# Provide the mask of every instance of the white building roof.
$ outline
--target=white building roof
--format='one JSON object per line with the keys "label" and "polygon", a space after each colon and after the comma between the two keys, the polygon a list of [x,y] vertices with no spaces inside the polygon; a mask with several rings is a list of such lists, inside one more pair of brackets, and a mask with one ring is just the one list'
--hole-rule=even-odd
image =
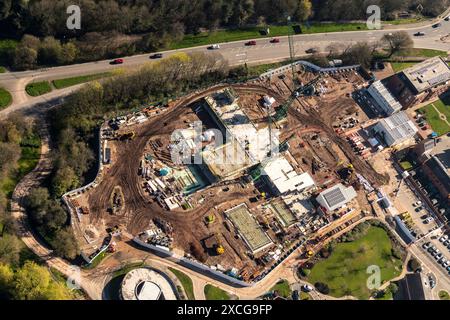
{"label": "white building roof", "polygon": [[373,83],[367,90],[369,93],[384,111],[389,115],[401,110],[402,106],[398,100],[393,96],[380,80]]}
{"label": "white building roof", "polygon": [[403,69],[403,73],[418,93],[422,92],[437,85],[444,83],[450,80],[450,66],[445,62],[443,58],[439,57],[433,57],[404,70]]}
{"label": "white building roof", "polygon": [[381,132],[384,136],[385,141],[389,146],[400,143],[414,136],[418,130],[414,124],[409,119],[405,112],[400,112],[388,117],[380,120],[376,126],[376,131]]}
{"label": "white building roof", "polygon": [[264,165],[263,169],[263,173],[268,176],[270,180],[280,193],[283,193],[291,191],[301,191],[307,188],[311,187],[315,185],[314,181],[310,175],[306,172],[301,174],[297,174],[294,169],[287,160],[283,157],[280,157],[270,160]]}
{"label": "white building roof", "polygon": [[163,295],[165,300],[176,300],[176,296],[171,285],[165,277],[153,270],[146,268],[137,268],[127,273],[122,281],[121,288],[121,295],[124,300],[157,300]]}
{"label": "white building roof", "polygon": [[316,199],[318,203],[328,211],[332,211],[336,209],[340,208],[349,202],[356,197],[356,192],[353,187],[346,187],[340,183],[332,187],[321,192]]}

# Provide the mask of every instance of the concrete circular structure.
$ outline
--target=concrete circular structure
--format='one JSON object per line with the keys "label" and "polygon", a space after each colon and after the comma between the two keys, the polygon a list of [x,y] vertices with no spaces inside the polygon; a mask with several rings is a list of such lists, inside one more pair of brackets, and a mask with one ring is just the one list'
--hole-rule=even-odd
{"label": "concrete circular structure", "polygon": [[162,275],[154,270],[147,268],[137,268],[127,273],[122,281],[121,288],[121,298],[124,300],[175,300],[177,299],[171,283]]}

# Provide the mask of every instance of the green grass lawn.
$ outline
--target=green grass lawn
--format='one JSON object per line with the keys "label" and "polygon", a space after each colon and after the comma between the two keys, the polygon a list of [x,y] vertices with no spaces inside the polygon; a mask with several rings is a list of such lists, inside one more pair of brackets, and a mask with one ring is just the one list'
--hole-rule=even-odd
{"label": "green grass lawn", "polygon": [[21,156],[18,162],[18,167],[14,170],[6,177],[0,182],[0,190],[6,194],[8,198],[11,197],[13,191],[18,182],[28,173],[34,169],[37,164],[39,160],[40,154],[40,139],[36,134],[23,140],[20,146],[21,148]]}
{"label": "green grass lawn", "polygon": [[450,300],[450,296],[448,292],[443,290],[441,290],[441,292],[440,290],[438,294],[440,299],[441,300]]}
{"label": "green grass lawn", "polygon": [[380,266],[382,283],[395,277],[400,274],[402,266],[402,261],[392,256],[391,250],[392,244],[386,231],[379,227],[370,226],[366,234],[356,241],[337,244],[329,258],[320,261],[313,267],[307,281],[312,283],[321,282],[325,283],[329,286],[331,295],[337,297],[341,297],[345,295],[351,295],[361,299],[368,299],[371,293],[366,284],[367,280],[370,275],[366,272],[368,267],[372,265]]}
{"label": "green grass lawn", "polygon": [[29,96],[38,96],[51,92],[52,90],[51,84],[47,81],[41,81],[43,82],[38,82],[27,84],[26,89],[25,89]]}
{"label": "green grass lawn", "polygon": [[207,284],[204,288],[204,292],[205,294],[206,300],[230,300],[230,298],[229,294],[225,291],[221,289],[211,285]]}
{"label": "green grass lawn", "polygon": [[411,48],[411,49],[403,51],[401,51],[393,55],[393,57],[421,57],[428,58],[438,56],[445,57],[449,56],[448,55],[446,51],[430,49],[416,48]]}
{"label": "green grass lawn", "polygon": [[417,17],[413,18],[408,18],[398,19],[390,21],[383,21],[382,24],[385,25],[393,25],[410,24],[424,21],[427,20],[423,17]]}
{"label": "green grass lawn", "polygon": [[[430,104],[420,109],[426,116],[426,120],[432,128],[439,136],[450,132],[450,126],[444,121],[440,118],[438,113],[432,105]],[[445,106],[443,102],[440,100],[432,104],[437,108],[442,112],[447,115],[447,121],[450,121],[450,115],[448,115],[448,111],[449,105]],[[446,109],[442,111],[441,109]]]}
{"label": "green grass lawn", "polygon": [[392,62],[390,63],[395,73],[399,72],[414,65],[418,63],[415,62]]}
{"label": "green grass lawn", "polygon": [[[288,35],[291,27],[286,25],[280,26],[270,25],[270,35],[261,35],[259,31],[264,29],[264,27],[250,27],[241,29],[227,30],[221,30],[210,32],[206,32],[195,35],[187,35],[180,41],[174,43],[169,46],[169,49],[177,49],[189,47],[242,40],[274,37],[279,36],[284,36]],[[363,30],[367,29],[366,24],[362,23],[345,23],[341,24],[335,23],[312,23],[309,27],[302,25],[303,34],[350,31]]]}
{"label": "green grass lawn", "polygon": [[193,288],[193,284],[191,278],[184,273],[176,269],[169,267],[169,270],[178,278],[182,285],[187,296],[188,301],[189,300],[195,300],[195,298]]}
{"label": "green grass lawn", "polygon": [[292,292],[290,288],[289,284],[287,280],[281,280],[274,286],[269,290],[272,291],[276,291],[280,294],[279,295],[286,298],[291,297]]}
{"label": "green grass lawn", "polygon": [[102,78],[107,77],[112,75],[112,73],[107,72],[105,73],[101,73],[82,76],[68,78],[53,80],[52,83],[55,88],[58,89],[66,88],[72,86]]}
{"label": "green grass lawn", "polygon": [[10,93],[6,90],[2,88],[0,88],[0,110],[4,108],[5,108],[10,105],[12,101],[12,97]]}

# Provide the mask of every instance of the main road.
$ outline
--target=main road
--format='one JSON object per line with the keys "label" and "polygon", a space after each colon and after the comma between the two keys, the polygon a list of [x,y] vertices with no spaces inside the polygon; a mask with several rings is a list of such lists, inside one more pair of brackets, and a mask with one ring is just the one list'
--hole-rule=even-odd
{"label": "main road", "polygon": [[[386,26],[380,30],[372,30],[294,35],[295,56],[304,56],[307,49],[316,48],[323,53],[330,44],[337,44],[344,47],[349,44],[361,41],[377,42],[387,33],[400,30],[406,31],[414,38],[414,47],[443,50],[450,53],[450,21],[440,20],[442,26],[435,28],[431,26],[439,20],[431,22],[404,26]],[[109,71],[118,68],[135,68],[152,61],[147,53],[124,58],[124,64],[119,66],[110,64],[110,60],[106,60],[30,71],[16,72],[0,74],[0,86],[10,91],[13,97],[13,104],[8,108],[2,111],[3,115],[19,109],[25,108],[52,98],[57,98],[68,94],[78,87],[55,91],[40,97],[29,97],[25,91],[26,84],[33,81],[44,80],[50,80]],[[245,46],[246,40],[219,44],[221,49],[213,51],[219,52],[229,61],[230,65],[237,65],[245,63],[253,64],[283,60],[289,57],[289,51],[288,38],[279,36],[280,43],[270,43],[270,38],[258,39],[254,46]],[[207,45],[162,52],[165,57],[181,52],[210,52]],[[424,32],[426,36],[415,37],[413,33]],[[448,10],[442,16],[446,15],[450,10]]]}

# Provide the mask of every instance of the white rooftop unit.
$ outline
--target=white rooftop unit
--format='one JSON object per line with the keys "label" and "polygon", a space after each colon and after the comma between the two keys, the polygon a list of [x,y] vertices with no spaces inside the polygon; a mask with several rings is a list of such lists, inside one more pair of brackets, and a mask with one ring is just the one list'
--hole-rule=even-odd
{"label": "white rooftop unit", "polygon": [[276,190],[280,194],[297,191],[301,191],[306,189],[315,185],[314,181],[311,176],[307,172],[300,174],[296,173],[294,169],[287,160],[283,157],[279,157],[274,159],[269,160],[263,167],[263,174],[265,174],[270,181],[272,185]]}
{"label": "white rooftop unit", "polygon": [[402,111],[391,116],[387,118],[382,119],[375,125],[374,130],[382,136],[388,146],[399,144],[415,136],[418,130],[411,120],[410,121],[406,113]]}
{"label": "white rooftop unit", "polygon": [[367,91],[372,97],[380,108],[388,115],[390,115],[399,111],[402,109],[402,105],[400,103],[389,91],[380,80],[373,83],[367,90]]}
{"label": "white rooftop unit", "polygon": [[316,199],[318,203],[328,211],[332,211],[338,209],[342,207],[355,198],[357,194],[353,187],[346,187],[340,183],[332,187],[321,192]]}

